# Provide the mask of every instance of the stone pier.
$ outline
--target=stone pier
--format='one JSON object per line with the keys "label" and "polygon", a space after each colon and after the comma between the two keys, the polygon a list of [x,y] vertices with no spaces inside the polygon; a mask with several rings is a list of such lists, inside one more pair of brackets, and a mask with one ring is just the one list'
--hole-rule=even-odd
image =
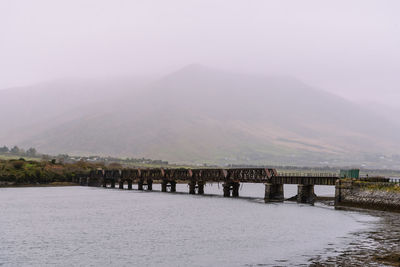
{"label": "stone pier", "polygon": [[279,184],[265,183],[265,192],[264,201],[266,202],[270,202],[275,201],[273,202],[279,201],[283,201],[284,199],[284,193],[283,184]]}
{"label": "stone pier", "polygon": [[309,185],[299,184],[298,187],[297,202],[299,203],[303,203],[314,204],[316,197],[315,193],[314,192],[314,185]]}

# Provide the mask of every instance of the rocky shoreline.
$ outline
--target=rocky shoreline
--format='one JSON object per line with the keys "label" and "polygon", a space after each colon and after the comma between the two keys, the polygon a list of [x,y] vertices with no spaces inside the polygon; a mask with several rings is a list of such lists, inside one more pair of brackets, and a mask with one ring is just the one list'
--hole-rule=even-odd
{"label": "rocky shoreline", "polygon": [[370,215],[379,219],[367,223],[370,227],[350,234],[350,242],[346,245],[333,253],[327,249],[324,254],[313,257],[310,261],[309,266],[317,267],[324,266],[353,266],[357,267],[372,266],[400,266],[400,213],[374,210],[369,210],[354,208],[343,208],[354,212],[354,211]]}
{"label": "rocky shoreline", "polygon": [[387,211],[395,211],[400,212],[400,184],[396,183],[389,183],[369,182],[352,179],[342,179],[337,181],[335,193],[335,207],[355,207]]}

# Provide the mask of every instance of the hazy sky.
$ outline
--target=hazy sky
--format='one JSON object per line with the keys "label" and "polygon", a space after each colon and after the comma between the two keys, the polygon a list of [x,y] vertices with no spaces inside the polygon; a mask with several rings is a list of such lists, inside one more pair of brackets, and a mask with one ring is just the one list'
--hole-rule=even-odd
{"label": "hazy sky", "polygon": [[329,1],[241,0],[208,1],[170,0],[151,1],[127,0],[0,0],[0,88],[23,85],[65,77],[98,77],[145,74],[158,75],[174,70],[191,63],[198,63],[217,68],[265,74],[275,73],[295,76],[310,84],[362,102],[375,101],[400,106],[400,1],[335,0]]}

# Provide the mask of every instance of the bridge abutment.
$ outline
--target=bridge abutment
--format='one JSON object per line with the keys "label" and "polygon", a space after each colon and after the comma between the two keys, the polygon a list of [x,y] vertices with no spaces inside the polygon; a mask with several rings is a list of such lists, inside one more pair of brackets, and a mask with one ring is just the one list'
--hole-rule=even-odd
{"label": "bridge abutment", "polygon": [[278,201],[284,201],[284,193],[283,184],[279,184],[265,183],[265,193],[264,200],[265,202]]}
{"label": "bridge abutment", "polygon": [[303,203],[314,204],[316,197],[315,193],[314,192],[314,185],[309,185],[299,184],[298,187],[297,202],[299,203]]}

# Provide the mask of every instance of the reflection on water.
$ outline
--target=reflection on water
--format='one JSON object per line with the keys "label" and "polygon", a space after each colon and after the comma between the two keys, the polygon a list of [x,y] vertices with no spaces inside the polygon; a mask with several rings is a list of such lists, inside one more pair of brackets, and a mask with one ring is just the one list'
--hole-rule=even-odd
{"label": "reflection on water", "polygon": [[[240,192],[241,196],[256,197],[261,199],[232,199],[183,194],[133,191],[83,187],[25,188],[0,189],[0,265],[9,266],[27,265],[32,266],[58,265],[63,266],[87,265],[100,266],[245,266],[280,266],[308,264],[310,259],[318,255],[322,257],[332,257],[356,237],[350,234],[367,228],[376,221],[375,217],[356,212],[338,211],[326,206],[315,207],[293,203],[264,204],[262,200],[264,193],[263,184],[245,184]],[[215,184],[205,188],[206,194],[215,194],[222,195],[222,187]],[[317,187],[316,192],[320,195],[333,195],[334,187]],[[285,186],[285,198],[296,194],[296,186]],[[177,190],[183,192],[189,191],[186,185],[178,185]],[[159,184],[153,187],[159,190]]]}

